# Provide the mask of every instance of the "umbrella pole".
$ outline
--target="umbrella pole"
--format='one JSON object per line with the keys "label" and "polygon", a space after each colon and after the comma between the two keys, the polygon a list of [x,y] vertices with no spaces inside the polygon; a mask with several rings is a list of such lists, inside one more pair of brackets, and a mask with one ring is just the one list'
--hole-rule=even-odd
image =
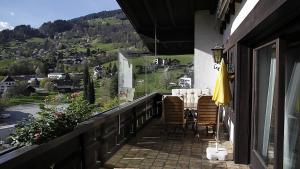
{"label": "umbrella pole", "polygon": [[218,151],[218,147],[219,137],[219,127],[220,123],[219,125],[220,117],[220,113],[223,109],[222,105],[221,107],[220,105],[219,108],[217,116],[217,124],[216,139],[216,151]]}

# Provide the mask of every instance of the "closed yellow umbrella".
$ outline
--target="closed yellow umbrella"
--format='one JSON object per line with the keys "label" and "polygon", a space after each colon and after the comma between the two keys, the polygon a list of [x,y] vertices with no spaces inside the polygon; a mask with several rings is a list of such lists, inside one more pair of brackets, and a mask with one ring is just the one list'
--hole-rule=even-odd
{"label": "closed yellow umbrella", "polygon": [[220,70],[218,73],[216,84],[215,86],[213,95],[212,99],[218,106],[220,105],[224,105],[222,106],[229,104],[229,101],[230,103],[232,97],[229,85],[228,74],[226,64],[225,65],[223,58],[221,62]]}
{"label": "closed yellow umbrella", "polygon": [[213,95],[212,100],[215,101],[216,105],[220,106],[217,118],[217,125],[216,144],[216,148],[210,148],[210,146],[207,150],[207,158],[209,159],[216,158],[224,160],[226,155],[227,155],[227,150],[223,148],[224,149],[220,149],[218,148],[219,134],[219,116],[221,111],[225,111],[224,106],[228,104],[231,100],[231,98],[232,98],[229,84],[228,75],[226,64],[225,64],[223,59],[222,59],[220,67],[220,71],[218,73],[216,84],[215,86]]}

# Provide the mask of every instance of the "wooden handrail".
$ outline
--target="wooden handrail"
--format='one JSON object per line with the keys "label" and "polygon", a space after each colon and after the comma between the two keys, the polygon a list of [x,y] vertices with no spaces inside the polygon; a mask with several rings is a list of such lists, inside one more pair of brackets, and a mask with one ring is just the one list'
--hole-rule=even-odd
{"label": "wooden handrail", "polygon": [[[113,153],[119,149],[121,145],[127,141],[130,137],[134,136],[136,132],[152,118],[144,118],[149,116],[152,117],[156,114],[156,102],[160,95],[159,93],[152,93],[152,94],[142,97],[128,104],[119,106],[116,108],[95,116],[89,120],[82,123],[71,132],[53,140],[43,144],[24,147],[0,156],[0,169],[22,169],[26,168],[35,169],[51,168],[55,169],[64,168],[93,169],[98,167],[106,161]],[[138,117],[135,112],[140,112]]]}

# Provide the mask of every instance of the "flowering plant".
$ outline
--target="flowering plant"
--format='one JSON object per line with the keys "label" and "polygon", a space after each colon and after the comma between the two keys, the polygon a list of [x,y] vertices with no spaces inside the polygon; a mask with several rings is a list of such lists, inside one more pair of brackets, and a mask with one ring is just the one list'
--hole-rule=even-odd
{"label": "flowering plant", "polygon": [[12,135],[13,143],[14,145],[19,146],[37,144],[45,143],[53,139],[63,135],[73,130],[79,123],[84,121],[91,117],[92,113],[92,109],[91,105],[80,97],[75,97],[72,101],[68,108],[64,112],[60,112],[53,109],[44,109],[40,112],[38,117],[34,118],[33,117],[26,121],[24,121],[16,125],[16,132]]}

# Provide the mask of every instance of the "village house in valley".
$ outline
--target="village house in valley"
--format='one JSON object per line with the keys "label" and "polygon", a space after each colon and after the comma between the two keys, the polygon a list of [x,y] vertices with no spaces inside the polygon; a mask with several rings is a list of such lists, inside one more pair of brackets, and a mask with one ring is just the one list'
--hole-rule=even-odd
{"label": "village house in valley", "polygon": [[0,93],[4,93],[5,91],[15,84],[15,79],[14,79],[10,76],[6,76],[0,83]]}

